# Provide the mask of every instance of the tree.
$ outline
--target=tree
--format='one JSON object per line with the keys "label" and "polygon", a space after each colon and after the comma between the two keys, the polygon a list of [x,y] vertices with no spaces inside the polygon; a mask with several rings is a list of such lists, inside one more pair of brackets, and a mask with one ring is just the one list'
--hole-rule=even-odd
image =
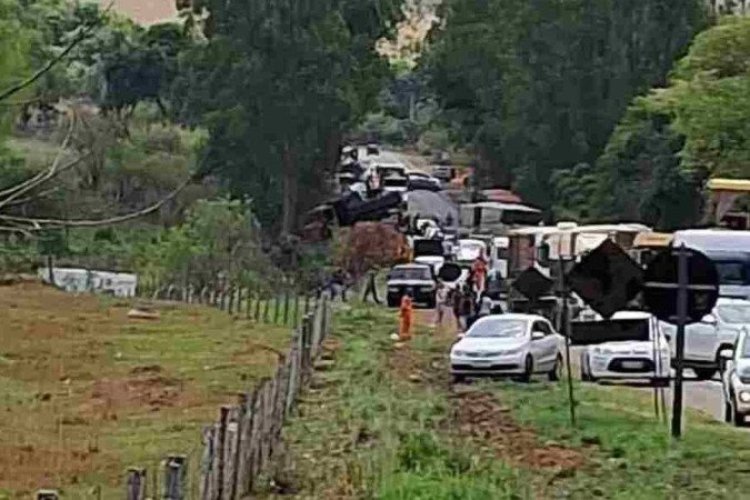
{"label": "tree", "polygon": [[494,184],[512,185],[529,201],[547,208],[556,203],[551,180],[556,172],[583,163],[593,164],[602,152],[614,127],[632,98],[652,86],[663,85],[674,60],[683,54],[694,34],[707,23],[702,0],[574,0],[562,2],[554,0],[448,0],[441,14],[446,24],[432,33],[430,53],[426,61],[433,85],[445,112],[444,119],[458,128],[464,142],[474,148],[479,157],[480,174]]}
{"label": "tree", "polygon": [[208,11],[208,16],[201,29],[208,42],[182,57],[186,70],[177,83],[175,95],[184,97],[178,107],[185,122],[206,124],[211,136],[204,151],[204,169],[221,174],[232,194],[252,196],[260,220],[287,233],[294,229],[297,213],[314,202],[315,193],[323,190],[325,174],[334,167],[342,134],[373,106],[387,71],[387,65],[375,51],[375,41],[389,34],[400,14],[397,0],[332,0],[324,2],[264,1],[225,2],[216,0],[195,0],[192,5],[195,12]]}

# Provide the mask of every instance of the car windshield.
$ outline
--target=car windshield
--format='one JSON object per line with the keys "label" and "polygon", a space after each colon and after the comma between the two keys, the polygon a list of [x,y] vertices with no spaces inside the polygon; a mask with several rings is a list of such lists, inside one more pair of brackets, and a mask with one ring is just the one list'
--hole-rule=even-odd
{"label": "car windshield", "polygon": [[718,315],[722,321],[732,324],[739,324],[750,323],[750,304],[734,304],[730,305],[722,305],[718,306],[717,311]]}
{"label": "car windshield", "polygon": [[720,284],[726,285],[737,284],[741,285],[747,283],[747,275],[745,269],[745,265],[743,262],[723,261],[715,262]]}
{"label": "car windshield", "polygon": [[428,268],[401,268],[399,269],[395,269],[390,272],[389,277],[390,280],[427,280],[431,279],[430,272]]}
{"label": "car windshield", "polygon": [[495,318],[475,323],[466,334],[467,337],[476,338],[519,338],[525,335],[527,328],[527,321],[523,320],[505,319],[500,318],[494,319]]}

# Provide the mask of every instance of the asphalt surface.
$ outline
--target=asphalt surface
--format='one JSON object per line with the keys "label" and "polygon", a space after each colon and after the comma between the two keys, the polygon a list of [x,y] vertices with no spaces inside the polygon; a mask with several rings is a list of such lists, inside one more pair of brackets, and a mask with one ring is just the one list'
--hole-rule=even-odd
{"label": "asphalt surface", "polygon": [[[683,396],[684,407],[696,410],[718,421],[723,421],[723,399],[721,383],[717,372],[713,380],[699,381],[691,371],[686,369],[683,388]],[[637,381],[627,382],[598,381],[599,384],[613,386],[622,386],[636,390],[648,392],[654,392],[653,387]],[[580,369],[579,364],[582,347],[571,347],[571,360],[575,378],[580,378]],[[672,387],[664,389],[667,408],[671,408],[672,402]],[[674,385],[674,370],[672,370],[672,377]]]}

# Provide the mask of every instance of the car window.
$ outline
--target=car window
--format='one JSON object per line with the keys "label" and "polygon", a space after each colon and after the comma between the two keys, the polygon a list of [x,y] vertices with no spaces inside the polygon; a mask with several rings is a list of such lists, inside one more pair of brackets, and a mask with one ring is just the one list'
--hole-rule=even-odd
{"label": "car window", "polygon": [[497,318],[493,318],[475,323],[469,330],[465,336],[475,338],[521,338],[526,334],[527,326],[527,321],[521,320]]}
{"label": "car window", "polygon": [[744,262],[720,261],[715,263],[719,278],[719,282],[726,285],[737,284],[741,285],[748,282]]}
{"label": "car window", "polygon": [[739,324],[750,323],[750,304],[729,304],[727,305],[721,305],[717,307],[717,314],[722,321],[731,324]]}
{"label": "car window", "polygon": [[536,331],[544,333],[546,337],[546,335],[551,335],[552,333],[550,326],[545,322],[539,321],[538,321],[534,323],[533,331]]}
{"label": "car window", "polygon": [[740,351],[740,357],[743,358],[750,358],[750,342],[748,342],[748,337],[746,334],[744,337],[743,335],[743,340],[742,347]]}

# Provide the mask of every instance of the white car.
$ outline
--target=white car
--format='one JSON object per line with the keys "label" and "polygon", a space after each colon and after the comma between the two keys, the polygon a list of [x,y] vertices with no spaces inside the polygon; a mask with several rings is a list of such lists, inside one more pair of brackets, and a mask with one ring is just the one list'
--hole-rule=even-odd
{"label": "white car", "polygon": [[740,426],[745,423],[745,418],[750,412],[750,337],[745,329],[740,335],[735,349],[725,349],[720,352],[725,364],[725,368],[722,374],[722,384],[724,400],[724,411],[725,421]]}
{"label": "white car", "polygon": [[549,380],[555,381],[560,379],[563,363],[562,349],[564,345],[564,338],[557,333],[547,319],[539,315],[521,314],[488,315],[475,322],[462,338],[452,346],[450,354],[451,372],[456,382],[460,382],[467,377],[476,376],[493,376],[510,375],[519,376],[524,380],[529,380],[533,373],[547,374]]}
{"label": "white car", "polygon": [[581,380],[593,382],[602,379],[645,379],[662,386],[668,385],[670,378],[670,352],[668,340],[661,331],[659,322],[650,313],[638,311],[621,311],[614,314],[610,320],[611,327],[619,333],[642,333],[648,340],[613,341],[587,346],[581,355]]}
{"label": "white car", "polygon": [[428,183],[432,184],[438,188],[442,185],[440,180],[427,173],[421,171],[415,170],[410,170],[406,172],[409,180],[419,180]]}
{"label": "white car", "polygon": [[[722,350],[734,348],[739,332],[744,328],[750,328],[750,301],[730,298],[719,298],[711,314],[703,318],[701,322],[688,325],[685,330],[685,345],[684,366],[693,369],[699,379],[706,380],[712,378],[720,366],[720,358],[719,354]],[[673,354],[676,350],[676,326],[664,324],[661,329],[668,336]]]}

